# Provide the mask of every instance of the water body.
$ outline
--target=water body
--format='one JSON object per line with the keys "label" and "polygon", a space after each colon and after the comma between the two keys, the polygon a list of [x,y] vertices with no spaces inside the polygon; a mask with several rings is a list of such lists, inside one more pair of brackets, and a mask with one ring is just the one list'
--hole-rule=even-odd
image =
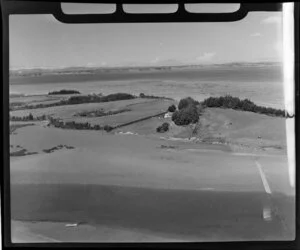
{"label": "water body", "polygon": [[153,71],[149,70],[105,71],[93,73],[77,74],[51,75],[47,75],[36,77],[12,77],[10,80],[10,93],[37,94],[45,94],[50,91],[64,89],[76,89],[85,94],[92,93],[100,93],[107,94],[119,92],[125,92],[135,94],[144,93],[150,95],[167,96],[178,100],[183,97],[190,96],[200,101],[207,97],[224,95],[228,94],[242,98],[248,98],[257,104],[267,106],[278,108],[284,108],[284,95],[282,69],[281,65],[269,65],[265,66],[216,66],[197,68],[162,70]]}

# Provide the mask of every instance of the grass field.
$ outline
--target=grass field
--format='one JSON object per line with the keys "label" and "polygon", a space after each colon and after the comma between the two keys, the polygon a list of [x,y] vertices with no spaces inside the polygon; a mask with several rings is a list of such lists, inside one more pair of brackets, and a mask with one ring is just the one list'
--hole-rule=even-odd
{"label": "grass field", "polygon": [[[109,102],[103,103],[92,103],[72,105],[57,106],[53,107],[45,108],[33,109],[19,110],[10,112],[10,115],[18,117],[27,116],[31,113],[34,117],[44,115],[51,115],[55,117],[58,117],[65,121],[88,122],[92,124],[96,124],[103,125],[103,124],[116,125],[129,122],[133,120],[137,120],[142,118],[160,113],[167,110],[168,106],[169,106],[174,102],[169,100],[158,100],[154,99],[136,98],[138,99]],[[78,113],[83,112],[94,111],[92,110],[102,109],[106,112],[111,111],[116,111],[125,108],[131,109],[129,112],[121,113],[120,114],[102,117],[84,117],[74,116]]]}
{"label": "grass field", "polygon": [[[292,222],[295,217],[294,189],[289,185],[288,162],[286,154],[285,119],[240,111],[211,108],[207,108],[196,125],[176,126],[170,118],[156,117],[116,129],[112,134],[102,131],[72,130],[49,127],[43,122],[36,122],[31,126],[24,126],[24,122],[10,122],[15,131],[10,136],[11,151],[37,152],[33,154],[10,158],[11,188],[11,207],[13,238],[16,242],[29,241],[113,242],[178,241],[284,240],[293,239],[296,232]],[[50,108],[14,111],[10,115],[25,116],[31,112],[34,116],[53,115],[66,121],[71,120],[101,124],[120,124],[165,111],[174,102],[169,100],[137,99],[132,100],[60,106]],[[73,116],[78,112],[89,111],[100,108],[109,111],[127,108],[131,111],[109,116],[86,118]],[[157,133],[156,128],[164,122],[170,123],[170,130],[165,133]],[[265,210],[271,210],[271,218],[264,219]],[[77,227],[71,228],[65,227],[69,223],[80,223]]]}

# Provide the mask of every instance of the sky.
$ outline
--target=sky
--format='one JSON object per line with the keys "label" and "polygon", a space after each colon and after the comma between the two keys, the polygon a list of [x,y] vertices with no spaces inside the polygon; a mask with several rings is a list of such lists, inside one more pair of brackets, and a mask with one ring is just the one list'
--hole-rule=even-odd
{"label": "sky", "polygon": [[[155,66],[201,64],[215,64],[233,62],[282,62],[282,12],[254,12],[248,14],[244,19],[236,22],[200,23],[138,23],[130,24],[126,23],[120,24],[65,24],[58,21],[51,15],[18,15],[10,16],[10,69],[35,68],[91,67]],[[69,13],[79,10],[75,7],[69,9]]]}

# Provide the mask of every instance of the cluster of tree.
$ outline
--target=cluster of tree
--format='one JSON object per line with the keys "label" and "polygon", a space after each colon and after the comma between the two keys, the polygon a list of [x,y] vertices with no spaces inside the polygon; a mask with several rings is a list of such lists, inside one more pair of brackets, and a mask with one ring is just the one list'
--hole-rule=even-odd
{"label": "cluster of tree", "polygon": [[183,99],[182,98],[179,102],[178,107],[179,110],[184,109],[190,106],[196,106],[200,104],[199,102],[190,97],[188,97]]}
{"label": "cluster of tree", "polygon": [[136,96],[126,93],[116,93],[114,94],[110,94],[106,96],[101,97],[101,102],[106,102],[122,100],[127,100],[136,98]]}
{"label": "cluster of tree", "polygon": [[163,123],[162,125],[156,128],[156,131],[159,133],[163,133],[169,130],[169,123]]}
{"label": "cluster of tree", "polygon": [[62,100],[60,101],[61,105],[71,105],[75,104],[90,103],[96,103],[101,102],[101,96],[95,95],[84,95],[80,96],[72,96],[68,98],[70,99]]}
{"label": "cluster of tree", "polygon": [[197,123],[199,120],[200,112],[201,110],[199,106],[199,102],[196,101],[190,97],[186,97],[188,98],[181,99],[179,103],[178,108],[180,110],[175,111],[172,116],[172,120],[175,124],[179,126],[193,124],[193,123]]}
{"label": "cluster of tree", "polygon": [[172,98],[166,97],[157,96],[151,95],[145,95],[144,93],[140,93],[139,97],[142,98],[157,99],[161,99],[174,100]]}
{"label": "cluster of tree", "polygon": [[61,89],[63,90],[49,92],[48,95],[58,95],[73,94],[81,94],[79,91],[75,90],[71,90]]}
{"label": "cluster of tree", "polygon": [[174,104],[168,107],[168,112],[172,112],[172,113],[176,111],[176,106]]}
{"label": "cluster of tree", "polygon": [[61,103],[68,105],[68,104],[72,104],[91,103],[97,103],[114,101],[123,100],[127,100],[136,98],[136,97],[130,94],[124,93],[114,93],[116,94],[111,94],[104,96],[96,95],[78,96],[72,96],[67,100],[62,100]]}
{"label": "cluster of tree", "polygon": [[285,116],[285,112],[284,110],[276,109],[268,107],[258,106],[248,99],[242,99],[242,100],[237,97],[233,97],[229,95],[224,96],[226,97],[220,96],[222,97],[210,97],[206,99],[202,102],[203,105],[207,107],[215,107],[228,108],[238,110],[248,111],[263,114],[275,116],[284,117]]}
{"label": "cluster of tree", "polygon": [[104,128],[99,125],[96,125],[92,126],[91,124],[87,122],[83,123],[78,123],[74,121],[69,121],[65,122],[59,119],[53,118],[51,117],[49,120],[51,125],[55,126],[54,127],[70,129],[87,130],[101,130]]}
{"label": "cluster of tree", "polygon": [[107,125],[103,126],[97,125],[99,124],[93,125],[92,125],[88,122],[83,123],[79,123],[74,121],[71,121],[65,122],[57,118],[49,117],[49,123],[55,127],[60,128],[70,129],[85,130],[104,130],[108,132],[114,129],[114,127]]}
{"label": "cluster of tree", "polygon": [[102,109],[98,110],[90,111],[84,111],[76,114],[75,116],[88,117],[99,117],[113,115],[129,111],[132,111],[129,109],[123,109],[114,111],[110,111],[106,112]]}
{"label": "cluster of tree", "polygon": [[47,119],[46,115],[43,115],[34,117],[31,112],[30,114],[29,112],[29,115],[25,116],[9,116],[9,119],[12,121],[40,121],[45,120]]}

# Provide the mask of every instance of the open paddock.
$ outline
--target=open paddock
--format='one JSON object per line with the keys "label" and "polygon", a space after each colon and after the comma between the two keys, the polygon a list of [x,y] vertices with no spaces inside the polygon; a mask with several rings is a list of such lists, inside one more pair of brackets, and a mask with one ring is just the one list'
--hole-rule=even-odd
{"label": "open paddock", "polygon": [[[136,229],[149,235],[156,234],[180,240],[200,241],[205,240],[289,240],[294,238],[294,228],[291,222],[295,215],[293,199],[294,191],[289,185],[288,178],[287,158],[280,156],[266,156],[254,157],[250,155],[239,155],[229,151],[214,149],[203,145],[203,150],[193,151],[196,145],[176,142],[168,142],[157,139],[131,135],[110,135],[95,131],[76,131],[37,127],[25,127],[19,129],[19,134],[11,136],[11,141],[25,148],[30,152],[36,152],[41,149],[48,149],[66,143],[75,149],[60,150],[47,154],[37,154],[11,158],[12,219],[24,221],[50,222],[81,223],[78,227],[71,229],[63,227],[60,235],[55,229],[43,230],[42,224],[37,224],[34,233],[62,241],[77,241],[76,230],[83,230],[81,241],[90,241],[89,235],[84,226],[106,226],[115,229],[121,228],[131,231]],[[266,191],[255,162],[259,162],[273,193],[269,195]],[[270,208],[272,215],[272,221],[265,221],[262,214],[265,208]],[[120,238],[110,237],[114,241]],[[130,239],[136,239],[136,235]]]}
{"label": "open paddock", "polygon": [[31,105],[39,103],[43,103],[51,101],[57,101],[62,99],[62,97],[53,96],[43,95],[33,95],[29,96],[10,96],[9,100],[11,104],[12,103],[17,102],[23,103],[28,105],[31,104]]}
{"label": "open paddock", "polygon": [[[108,125],[115,126],[152,116],[156,115],[163,112],[167,111],[167,109],[174,101],[169,100],[157,99],[153,99],[135,98],[137,99],[100,103],[91,103],[71,105],[58,106],[46,108],[12,111],[9,115],[20,117],[27,116],[31,113],[35,117],[45,115],[52,115],[53,117],[62,119],[65,122],[75,121],[77,123],[83,123],[87,122],[93,125]],[[86,112],[103,109],[104,112],[113,111],[117,111],[124,108],[131,110],[122,113],[100,117],[86,117],[74,116],[79,113]]]}
{"label": "open paddock", "polygon": [[80,112],[89,111],[97,109],[104,109],[105,111],[121,109],[126,107],[130,105],[131,104],[135,105],[133,104],[148,102],[153,102],[153,100],[137,98],[138,99],[126,100],[116,101],[112,102],[98,103],[89,103],[69,105],[56,106],[52,107],[32,109],[11,111],[11,115],[14,116],[28,116],[31,112],[33,116],[39,116],[44,114],[47,115],[53,115],[56,117],[64,118],[71,117],[76,113]]}
{"label": "open paddock", "polygon": [[[172,101],[162,100],[147,100],[146,102],[132,103],[123,107],[131,110],[129,111],[113,115],[104,116],[100,117],[88,117],[60,116],[65,122],[72,121],[83,123],[88,122],[93,125],[103,125],[118,126],[127,123],[134,122],[134,121],[153,116],[160,114],[166,111],[169,105],[171,105]],[[110,109],[110,111],[114,111],[118,109]],[[119,107],[117,108],[124,109]]]}

